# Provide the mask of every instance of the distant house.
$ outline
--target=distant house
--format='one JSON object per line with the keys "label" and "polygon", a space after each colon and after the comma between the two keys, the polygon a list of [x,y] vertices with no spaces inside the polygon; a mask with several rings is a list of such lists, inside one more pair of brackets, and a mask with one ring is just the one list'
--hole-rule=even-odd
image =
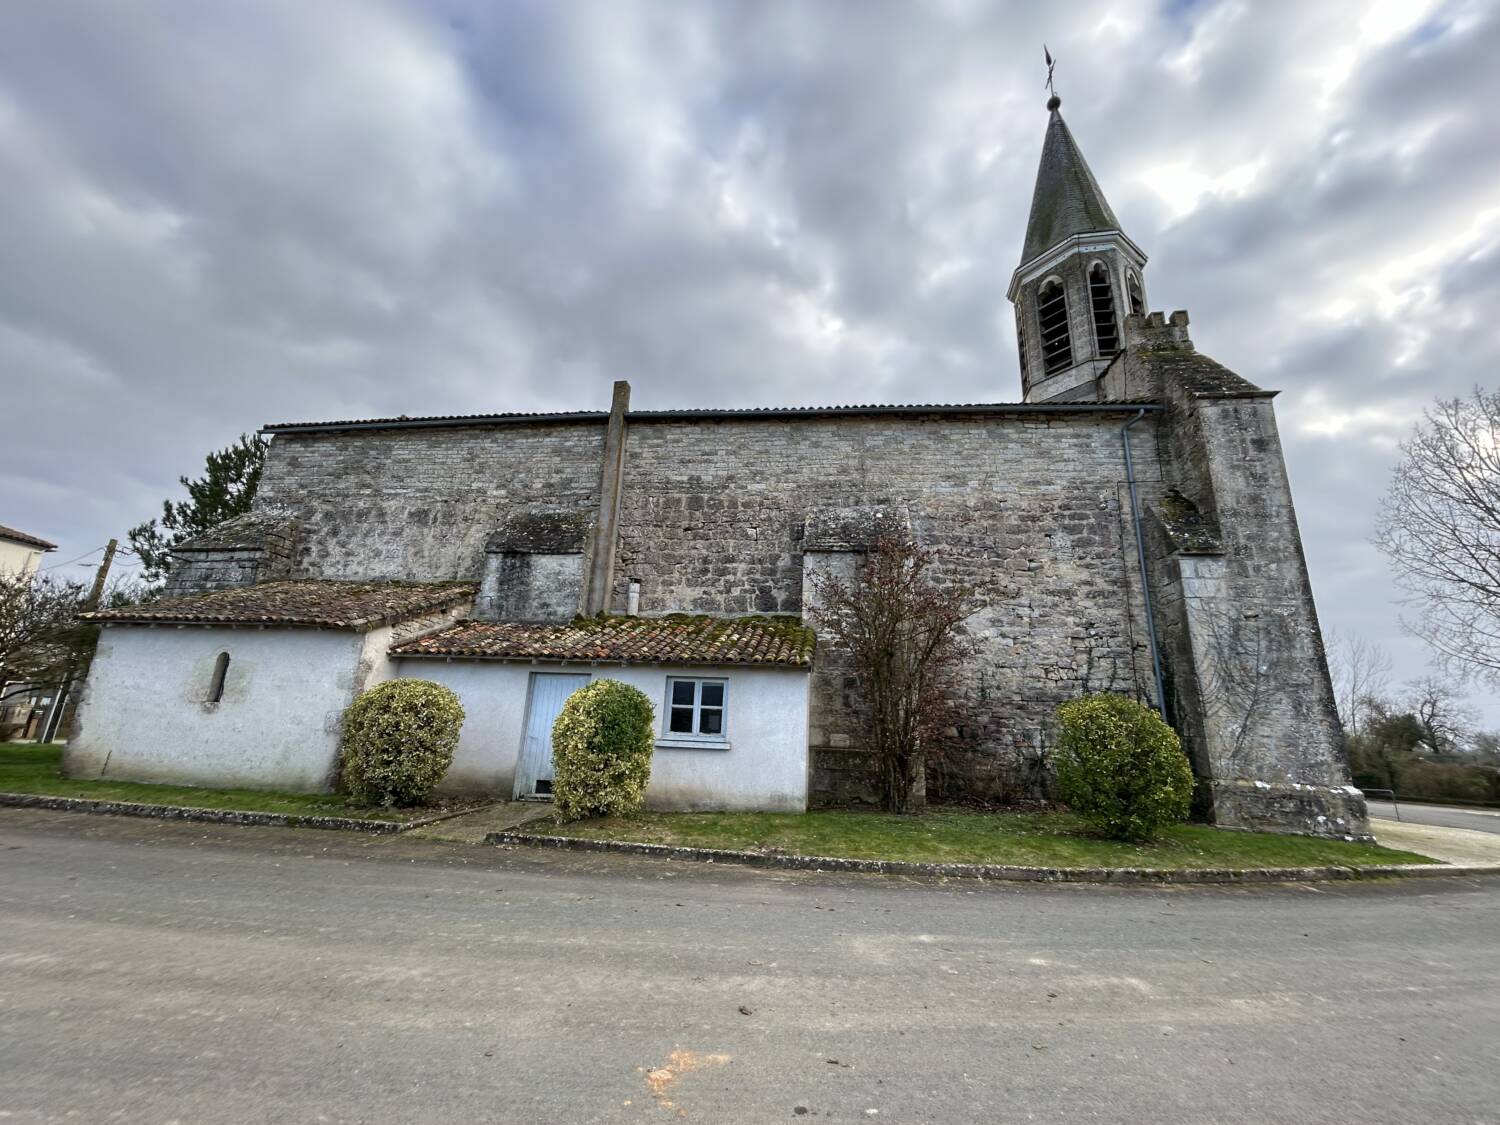
{"label": "distant house", "polygon": [[0,524],[0,575],[33,575],[39,568],[43,555],[56,549],[56,545],[44,539]]}
{"label": "distant house", "polygon": [[0,682],[0,740],[29,740],[38,738],[53,698],[53,689],[26,682]]}
{"label": "distant house", "polygon": [[[29,738],[34,736],[36,728],[50,701],[50,691],[42,692],[27,684],[6,681],[4,668],[0,665],[0,739],[8,737]],[[30,576],[37,573],[44,554],[56,549],[56,545],[44,539],[0,524],[0,576]]]}

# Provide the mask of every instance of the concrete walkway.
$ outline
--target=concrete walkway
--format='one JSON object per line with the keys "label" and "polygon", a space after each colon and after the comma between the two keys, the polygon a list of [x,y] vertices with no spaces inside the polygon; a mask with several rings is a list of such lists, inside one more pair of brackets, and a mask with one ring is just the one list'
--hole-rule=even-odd
{"label": "concrete walkway", "polygon": [[553,810],[549,802],[501,802],[464,815],[412,830],[405,834],[410,838],[423,838],[478,845],[483,843],[487,834],[494,832],[508,831],[538,820],[550,819]]}
{"label": "concrete walkway", "polygon": [[1419,853],[1447,863],[1460,864],[1500,864],[1500,835],[1465,829],[1372,818],[1371,827],[1379,843],[1388,847]]}
{"label": "concrete walkway", "polygon": [[1400,805],[1400,816],[1390,802],[1371,800],[1367,802],[1370,816],[1385,819],[1395,819],[1405,823],[1423,824],[1500,834],[1500,809],[1422,804],[1404,801]]}

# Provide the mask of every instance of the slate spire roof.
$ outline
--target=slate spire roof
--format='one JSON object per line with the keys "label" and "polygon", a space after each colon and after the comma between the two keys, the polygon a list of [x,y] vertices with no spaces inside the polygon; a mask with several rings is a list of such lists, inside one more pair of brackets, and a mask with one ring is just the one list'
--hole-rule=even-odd
{"label": "slate spire roof", "polygon": [[1025,263],[1067,238],[1079,234],[1120,229],[1119,223],[1059,110],[1060,99],[1054,97],[1049,102],[1050,117],[1037,176],[1021,262]]}

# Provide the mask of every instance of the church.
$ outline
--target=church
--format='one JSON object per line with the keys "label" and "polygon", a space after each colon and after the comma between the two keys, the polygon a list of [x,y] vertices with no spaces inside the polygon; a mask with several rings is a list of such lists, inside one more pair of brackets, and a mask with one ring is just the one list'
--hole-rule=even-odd
{"label": "church", "polygon": [[1181,737],[1198,779],[1198,814],[1218,826],[1367,838],[1364,799],[1352,785],[1269,392],[1197,351],[1185,312],[1150,312],[1144,251],[1125,233],[1052,97],[1022,256],[1009,285],[1020,349],[1019,402],[632,411],[628,383],[617,382],[606,410],[276,423],[253,511],[179,547],[164,599],[92,615],[104,626],[65,765],[73,776],[318,791],[335,782],[340,713],[359,691],[392,676],[424,677],[453,687],[468,714],[446,789],[515,798],[550,792],[550,725],[568,694],[593,677],[625,679],[656,701],[658,731],[647,803],[654,808],[799,810],[869,800],[875,777],[844,663],[809,620],[820,572],[851,572],[878,536],[897,534],[936,552],[938,581],[973,589],[977,610],[964,625],[973,648],[949,688],[964,703],[965,724],[947,732],[930,789],[1000,801],[1031,797],[1045,787],[1058,704],[1090,692],[1115,691],[1161,709]]}

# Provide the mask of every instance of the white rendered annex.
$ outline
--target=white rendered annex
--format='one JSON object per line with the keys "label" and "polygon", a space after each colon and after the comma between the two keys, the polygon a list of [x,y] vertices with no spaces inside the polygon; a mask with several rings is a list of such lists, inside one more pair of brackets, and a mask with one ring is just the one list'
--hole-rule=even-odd
{"label": "white rendered annex", "polygon": [[639,688],[653,702],[656,740],[647,803],[656,809],[805,811],[808,791],[808,678],[814,641],[802,623],[778,619],[610,618],[560,625],[463,621],[476,590],[467,585],[280,581],[209,592],[96,614],[103,631],[64,766],[70,776],[209,786],[324,792],[337,781],[340,715],[359,692],[393,676],[423,679],[447,685],[460,697],[466,716],[455,760],[439,791],[511,798],[547,796],[551,779],[550,727],[569,694],[594,678],[613,678]]}

